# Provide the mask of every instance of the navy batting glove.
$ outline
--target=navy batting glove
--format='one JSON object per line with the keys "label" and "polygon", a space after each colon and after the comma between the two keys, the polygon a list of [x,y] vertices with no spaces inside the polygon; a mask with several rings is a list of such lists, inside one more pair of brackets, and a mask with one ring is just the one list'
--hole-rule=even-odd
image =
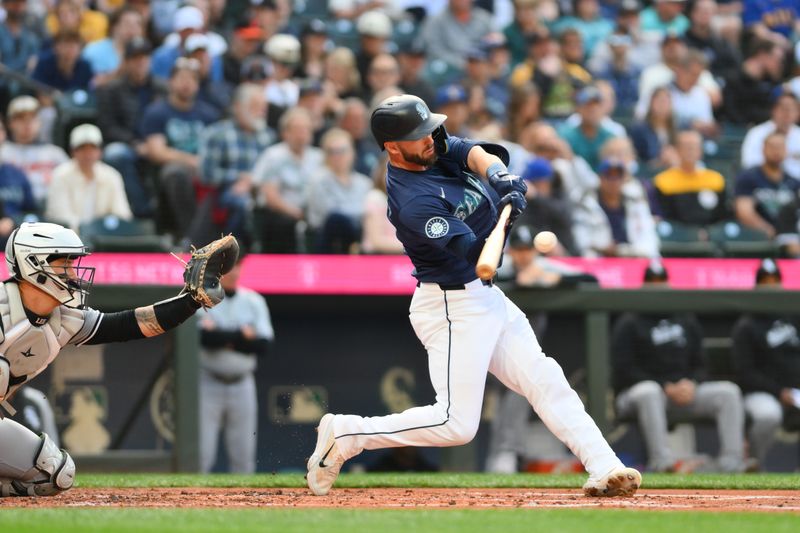
{"label": "navy batting glove", "polygon": [[498,205],[498,210],[502,210],[506,205],[511,204],[511,211],[509,219],[510,223],[513,223],[525,209],[527,205],[527,202],[523,194],[517,191],[512,191],[501,198],[501,199]]}
{"label": "navy batting glove", "polygon": [[444,124],[433,131],[432,136],[434,143],[434,147],[437,154],[441,155],[446,154],[449,148],[448,144],[448,140],[449,136],[446,130]]}
{"label": "navy batting glove", "polygon": [[490,184],[495,191],[502,197],[514,191],[518,192],[524,196],[527,191],[527,186],[524,180],[516,175],[510,174],[505,166],[499,163],[493,163],[487,170],[487,176]]}

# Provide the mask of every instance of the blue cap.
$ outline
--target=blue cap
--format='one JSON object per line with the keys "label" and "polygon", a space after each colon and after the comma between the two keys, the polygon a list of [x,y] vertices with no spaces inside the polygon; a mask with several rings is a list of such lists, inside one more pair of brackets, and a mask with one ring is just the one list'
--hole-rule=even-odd
{"label": "blue cap", "polygon": [[618,170],[624,173],[626,169],[626,165],[623,161],[616,159],[605,159],[598,165],[598,174],[602,175],[612,170]]}
{"label": "blue cap", "polygon": [[437,108],[453,103],[466,103],[468,100],[468,95],[466,90],[463,86],[455,84],[450,84],[439,88],[436,94],[434,105]]}
{"label": "blue cap", "polygon": [[593,101],[598,102],[602,101],[602,94],[597,87],[590,85],[585,87],[584,87],[577,92],[575,98],[577,105],[583,105]]}
{"label": "blue cap", "polygon": [[542,158],[534,158],[528,162],[522,174],[522,178],[526,181],[534,182],[541,181],[550,181],[552,178],[554,173],[553,168],[549,160]]}
{"label": "blue cap", "polygon": [[486,49],[482,47],[473,47],[467,51],[466,56],[466,60],[488,61],[489,57]]}

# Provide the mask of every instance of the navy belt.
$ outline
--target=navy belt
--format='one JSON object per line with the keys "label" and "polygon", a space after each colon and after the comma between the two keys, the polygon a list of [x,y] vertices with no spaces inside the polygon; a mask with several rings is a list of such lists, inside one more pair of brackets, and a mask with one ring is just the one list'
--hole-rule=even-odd
{"label": "navy belt", "polygon": [[[466,288],[464,284],[455,284],[451,285],[436,283],[440,288],[442,290],[465,290]],[[481,283],[485,286],[491,287],[494,283],[493,280],[481,280]],[[418,281],[416,285],[417,287],[421,287],[421,282]]]}

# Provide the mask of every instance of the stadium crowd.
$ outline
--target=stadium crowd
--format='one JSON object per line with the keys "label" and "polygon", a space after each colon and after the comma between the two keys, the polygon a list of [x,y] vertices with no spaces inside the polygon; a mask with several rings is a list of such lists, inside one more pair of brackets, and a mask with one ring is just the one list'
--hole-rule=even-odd
{"label": "stadium crowd", "polygon": [[405,92],[421,96],[435,112],[445,113],[450,134],[501,141],[511,153],[510,169],[530,182],[530,203],[525,222],[534,231],[553,230],[562,242],[556,254],[593,257],[736,254],[800,256],[800,125],[800,72],[800,8],[795,0],[649,0],[397,0],[3,0],[0,15],[0,100],[5,128],[0,131],[0,235],[8,235],[16,223],[32,217],[62,222],[84,233],[153,232],[170,237],[158,245],[177,250],[225,230],[235,233],[250,250],[271,253],[402,253],[386,218],[385,159],[368,130],[370,108],[387,96]]}

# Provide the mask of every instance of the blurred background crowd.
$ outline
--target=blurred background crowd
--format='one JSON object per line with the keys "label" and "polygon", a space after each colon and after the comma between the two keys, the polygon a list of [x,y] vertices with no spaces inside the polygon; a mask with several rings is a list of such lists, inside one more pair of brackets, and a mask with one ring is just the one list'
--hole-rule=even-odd
{"label": "blurred background crowd", "polygon": [[385,159],[368,130],[370,109],[392,94],[413,93],[424,99],[435,112],[446,114],[449,133],[504,143],[511,155],[510,170],[528,180],[532,196],[523,222],[534,231],[552,230],[562,243],[554,255],[593,256],[799,256],[800,119],[800,8],[794,0],[410,0],[4,0],[0,12],[0,103],[4,127],[0,129],[0,234],[7,235],[19,221],[33,217],[69,224],[98,250],[182,249],[222,232],[234,232],[251,251],[269,253],[402,253],[386,218]]}

